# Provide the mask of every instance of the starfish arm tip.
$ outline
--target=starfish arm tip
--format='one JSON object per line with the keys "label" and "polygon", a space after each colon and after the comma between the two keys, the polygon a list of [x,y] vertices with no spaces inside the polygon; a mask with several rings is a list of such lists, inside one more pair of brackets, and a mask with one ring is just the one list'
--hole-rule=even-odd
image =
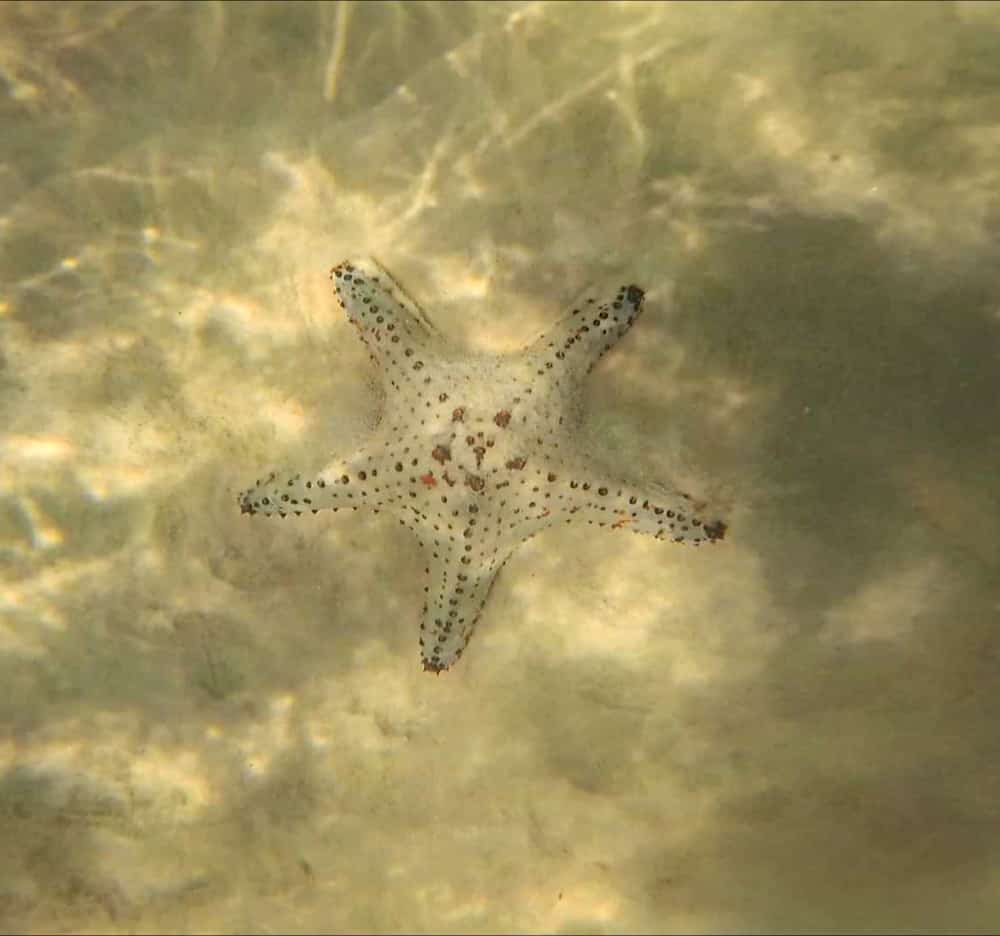
{"label": "starfish arm tip", "polygon": [[387,370],[403,372],[412,363],[406,360],[415,348],[424,348],[437,333],[418,306],[406,297],[399,285],[372,259],[346,260],[332,268],[329,275],[338,301],[350,321],[359,331],[364,342]]}
{"label": "starfish arm tip", "polygon": [[601,299],[595,294],[586,294],[574,304],[566,316],[536,341],[531,350],[542,358],[546,369],[582,377],[588,373],[595,363],[624,336],[641,313],[645,294],[642,288],[634,284],[620,285],[614,294]]}

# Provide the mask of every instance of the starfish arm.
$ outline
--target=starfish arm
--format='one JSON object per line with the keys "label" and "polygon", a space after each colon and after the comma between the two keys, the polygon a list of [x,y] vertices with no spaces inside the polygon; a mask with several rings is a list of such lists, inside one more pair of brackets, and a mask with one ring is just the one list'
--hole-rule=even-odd
{"label": "starfish arm", "polygon": [[390,482],[391,472],[385,460],[362,449],[347,459],[334,461],[316,473],[289,472],[283,473],[272,472],[238,495],[241,513],[287,516],[322,510],[354,509],[370,506],[377,512],[380,506],[388,506],[401,497],[398,484]]}
{"label": "starfish arm", "polygon": [[660,484],[649,484],[641,488],[623,481],[578,475],[565,483],[566,489],[553,505],[554,522],[587,523],[614,529],[626,529],[660,539],[693,544],[713,543],[723,539],[728,525],[703,504],[695,502],[690,495]]}
{"label": "starfish arm", "polygon": [[564,318],[535,341],[527,351],[539,361],[538,375],[549,373],[556,378],[563,374],[582,379],[605,353],[627,332],[641,312],[644,295],[643,289],[635,285],[622,285],[614,296],[602,298],[593,294],[585,294]]}
{"label": "starfish arm", "polygon": [[460,658],[479,618],[493,584],[510,553],[495,553],[487,557],[470,555],[457,543],[444,539],[435,541],[433,549],[426,551],[430,558],[425,570],[426,582],[424,589],[426,596],[420,628],[420,644],[424,671],[439,673],[446,670]]}
{"label": "starfish arm", "polygon": [[424,365],[420,352],[428,350],[431,343],[441,339],[437,331],[416,304],[406,297],[399,285],[371,259],[342,262],[331,270],[330,277],[338,300],[348,318],[358,329],[373,358],[385,368],[389,380],[395,385],[402,376],[409,382]]}

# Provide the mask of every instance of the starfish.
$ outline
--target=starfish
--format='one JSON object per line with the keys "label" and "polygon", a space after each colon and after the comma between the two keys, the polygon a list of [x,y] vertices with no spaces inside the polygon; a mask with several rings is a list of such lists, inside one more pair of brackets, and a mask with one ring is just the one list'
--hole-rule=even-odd
{"label": "starfish", "polygon": [[339,302],[381,369],[385,393],[384,409],[373,435],[360,450],[314,474],[272,473],[238,496],[241,513],[286,516],[324,509],[361,508],[389,511],[416,533],[425,557],[426,595],[419,637],[424,670],[440,674],[461,657],[498,573],[516,547],[544,529],[562,523],[588,524],[692,544],[713,543],[725,537],[726,523],[706,516],[688,494],[657,484],[645,490],[595,471],[573,441],[581,384],[599,358],[621,338],[640,314],[645,293],[636,285],[624,285],[611,297],[586,296],[554,327],[521,352],[501,356],[464,353],[452,347],[384,271],[370,259],[339,264],[329,273]]}

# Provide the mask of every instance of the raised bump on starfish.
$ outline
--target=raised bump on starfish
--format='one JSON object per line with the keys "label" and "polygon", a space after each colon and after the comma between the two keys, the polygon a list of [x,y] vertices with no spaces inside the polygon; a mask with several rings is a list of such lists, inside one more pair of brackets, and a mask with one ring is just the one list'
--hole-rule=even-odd
{"label": "raised bump on starfish", "polygon": [[642,310],[643,291],[635,285],[623,286],[608,299],[585,298],[561,321],[525,350],[505,357],[463,354],[448,346],[424,315],[372,260],[341,264],[330,272],[339,301],[380,364],[386,388],[385,411],[375,431],[360,451],[313,474],[273,474],[238,496],[242,513],[287,515],[329,509],[368,507],[388,510],[415,532],[426,557],[425,601],[420,640],[424,669],[443,672],[461,656],[499,571],[517,545],[549,526],[564,522],[582,522],[696,544],[721,540],[727,529],[723,521],[707,517],[688,495],[656,484],[644,490],[622,481],[597,477],[571,441],[579,384],[596,362],[630,327]]}

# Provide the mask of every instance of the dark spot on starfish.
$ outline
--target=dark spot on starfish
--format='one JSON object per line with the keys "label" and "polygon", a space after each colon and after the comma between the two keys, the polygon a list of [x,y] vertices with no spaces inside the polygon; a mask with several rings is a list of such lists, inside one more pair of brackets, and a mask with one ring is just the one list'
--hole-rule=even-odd
{"label": "dark spot on starfish", "polygon": [[721,520],[718,520],[713,523],[704,525],[704,531],[710,541],[715,542],[723,539],[728,528],[726,523]]}

